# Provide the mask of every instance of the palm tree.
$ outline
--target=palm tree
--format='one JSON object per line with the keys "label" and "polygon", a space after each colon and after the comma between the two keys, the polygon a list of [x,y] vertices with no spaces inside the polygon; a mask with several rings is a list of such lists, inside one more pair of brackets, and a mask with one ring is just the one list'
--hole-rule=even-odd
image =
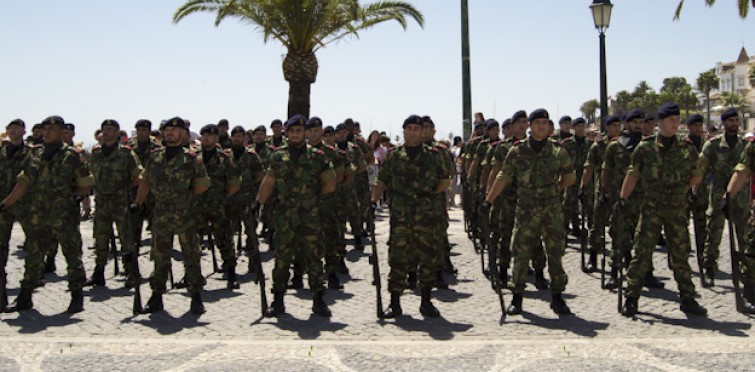
{"label": "palm tree", "polygon": [[750,69],[748,75],[750,83],[752,89],[755,89],[755,65],[753,65]]}
{"label": "palm tree", "polygon": [[584,102],[581,106],[580,110],[583,115],[587,120],[589,125],[595,122],[595,112],[599,109],[600,105],[599,101],[597,99],[593,99]]}
{"label": "palm tree", "polygon": [[[751,3],[754,8],[755,6],[755,0],[747,1],[749,0],[737,0],[737,6],[739,15],[743,20],[747,17]],[[685,0],[680,0],[675,13],[674,20],[679,20],[680,16]],[[715,4],[716,0],[704,0],[706,5],[710,7]]]}
{"label": "palm tree", "polygon": [[410,4],[398,1],[380,1],[361,6],[358,0],[189,0],[173,15],[173,22],[177,23],[190,14],[201,12],[215,13],[215,27],[227,18],[236,18],[259,29],[263,34],[265,43],[271,39],[277,40],[288,50],[282,64],[284,78],[289,84],[288,115],[301,114],[308,117],[310,110],[310,85],[315,82],[318,70],[318,63],[315,52],[327,45],[350,36],[358,37],[358,32],[386,21],[395,20],[406,30],[408,18],[414,19],[422,28],[424,21],[423,15]]}
{"label": "palm tree", "polygon": [[707,122],[710,126],[710,92],[715,89],[719,89],[719,85],[720,81],[715,73],[715,69],[711,69],[704,72],[700,73],[696,81],[697,89],[701,92],[705,94],[706,98],[706,104]]}
{"label": "palm tree", "polygon": [[721,105],[725,107],[732,107],[736,109],[740,112],[749,112],[749,104],[745,97],[739,93],[733,92],[722,92],[721,97]]}

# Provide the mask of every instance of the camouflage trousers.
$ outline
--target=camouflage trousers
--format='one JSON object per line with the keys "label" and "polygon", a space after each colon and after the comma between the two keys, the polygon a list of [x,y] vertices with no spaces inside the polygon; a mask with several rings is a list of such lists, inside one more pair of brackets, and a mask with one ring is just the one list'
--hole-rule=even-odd
{"label": "camouflage trousers", "polygon": [[274,240],[275,247],[274,252],[275,261],[272,274],[273,282],[272,292],[277,293],[285,293],[287,286],[291,266],[295,259],[300,259],[308,277],[310,290],[314,292],[323,291],[324,273],[322,261],[323,251],[321,243],[322,235],[322,227],[316,199],[296,206],[288,206],[284,204],[279,204],[275,211],[274,216],[275,231]]}
{"label": "camouflage trousers", "polygon": [[199,234],[197,242],[201,241],[201,236],[211,233],[213,237],[214,242],[220,253],[223,261],[222,266],[224,270],[234,270],[236,266],[236,256],[233,243],[233,235],[231,221],[226,217],[224,204],[220,201],[216,203],[202,203],[198,205],[195,210],[197,233]]}
{"label": "camouflage trousers", "polygon": [[652,269],[652,255],[661,233],[661,228],[665,232],[668,251],[670,258],[671,266],[679,291],[682,300],[694,298],[695,289],[691,279],[691,270],[688,260],[691,249],[688,229],[689,217],[689,207],[685,194],[678,197],[670,197],[663,201],[653,200],[646,200],[642,206],[637,229],[634,240],[634,255],[627,272],[627,297],[637,298],[640,296],[644,280],[647,272]]}
{"label": "camouflage trousers", "polygon": [[256,216],[246,213],[247,206],[249,206],[257,192],[242,192],[240,191],[227,199],[225,206],[226,214],[229,220],[233,235],[236,231],[240,233],[242,225],[246,235],[245,242],[245,247],[250,250],[253,245],[259,248],[259,241],[256,233],[258,222]]}
{"label": "camouflage trousers", "polygon": [[[612,211],[611,216],[609,232],[612,241],[611,248],[611,266],[616,267],[617,262],[623,262],[624,255],[632,252],[636,230],[640,212],[643,207],[640,195],[633,194],[628,200],[628,204],[621,212],[621,217]],[[614,208],[615,204],[615,200],[608,200],[608,208]]]}
{"label": "camouflage trousers", "polygon": [[[100,268],[104,268],[108,262],[109,244],[110,240],[114,235],[112,226],[115,223],[117,229],[121,247],[129,247],[128,242],[128,237],[133,237],[133,230],[129,232],[125,231],[126,226],[125,222],[126,216],[125,209],[129,203],[125,195],[121,197],[112,197],[108,198],[101,196],[95,197],[96,209],[93,222],[95,243],[95,251],[96,255],[95,262],[96,267]],[[133,249],[126,248],[130,253]]]}
{"label": "camouflage trousers", "polygon": [[709,205],[707,196],[709,191],[707,185],[701,184],[697,191],[698,197],[690,207],[691,216],[693,221],[694,235],[695,240],[693,243],[693,249],[697,249],[697,241],[701,242],[704,252],[704,246],[707,239],[707,210]]}
{"label": "camouflage trousers", "polygon": [[342,256],[339,254],[338,245],[338,236],[341,235],[340,226],[338,222],[337,207],[337,197],[334,192],[321,197],[319,209],[322,223],[322,230],[323,234],[322,241],[323,250],[322,251],[325,262],[325,273],[332,274],[336,273]]}
{"label": "camouflage trousers", "polygon": [[[46,253],[50,253],[51,238],[59,243],[67,264],[67,272],[70,291],[81,290],[86,280],[86,275],[82,260],[82,241],[78,223],[71,223],[71,221],[47,221],[33,212],[29,226],[30,230],[26,243],[25,273],[21,282],[21,288],[30,291],[36,287],[43,274]],[[57,243],[54,248],[57,252]]]}
{"label": "camouflage trousers", "polygon": [[514,259],[513,274],[514,288],[513,293],[521,295],[524,291],[529,262],[533,255],[533,248],[537,247],[542,241],[544,245],[549,273],[551,280],[550,288],[553,293],[563,293],[569,278],[564,271],[562,264],[562,258],[565,253],[566,241],[563,219],[563,211],[560,196],[551,200],[547,200],[540,203],[524,203],[520,200],[517,206],[513,232],[512,231],[511,249]]}
{"label": "camouflage trousers", "polygon": [[510,244],[514,225],[516,205],[516,195],[508,195],[504,193],[496,200],[491,209],[490,225],[493,229],[492,234],[492,243],[494,247],[498,249],[497,255],[499,267],[501,271],[508,269],[511,263],[511,253]]}
{"label": "camouflage trousers", "polygon": [[339,231],[340,229],[339,237],[337,241],[337,245],[339,253],[345,255],[346,251],[346,245],[345,234],[347,230],[346,223],[348,222],[351,227],[354,239],[361,239],[362,230],[362,215],[364,211],[361,209],[356,199],[353,185],[349,186],[344,185],[339,187],[338,196]]}
{"label": "camouflage trousers", "polygon": [[166,289],[166,283],[168,279],[171,262],[171,254],[173,247],[173,238],[175,234],[178,238],[182,253],[185,272],[185,278],[188,292],[192,294],[200,293],[206,281],[202,275],[200,262],[201,256],[201,250],[197,238],[196,221],[191,208],[187,207],[178,208],[172,205],[164,205],[155,203],[152,237],[153,241],[151,253],[151,258],[154,262],[154,270],[150,278],[150,283],[152,290],[158,293],[164,293]]}
{"label": "camouflage trousers", "polygon": [[[153,219],[153,213],[155,201],[154,200],[154,196],[151,192],[145,200],[145,202],[141,206],[138,211],[133,214],[133,218],[134,224],[132,225],[134,230],[135,238],[137,243],[141,243],[142,238],[143,222],[147,221],[150,230]],[[132,195],[136,195],[136,192],[132,192]]]}
{"label": "camouflage trousers", "polygon": [[392,293],[402,293],[407,286],[408,273],[419,266],[418,278],[420,283],[420,288],[433,288],[438,271],[442,269],[442,255],[438,255],[437,240],[437,217],[431,200],[427,199],[422,204],[418,203],[414,208],[400,208],[392,207],[390,213],[390,230],[388,260],[391,269],[388,280],[388,290]]}
{"label": "camouflage trousers", "polygon": [[0,288],[5,288],[7,283],[6,268],[9,255],[9,246],[13,225],[15,221],[18,221],[22,228],[27,239],[30,235],[30,228],[28,218],[28,212],[22,208],[26,207],[19,204],[11,207],[7,210],[0,213]]}
{"label": "camouflage trousers", "polygon": [[360,201],[360,196],[358,192],[357,181],[355,180],[353,185],[349,191],[351,195],[348,200],[347,208],[348,220],[354,240],[361,239],[361,235],[363,234],[363,212],[367,207],[365,204],[364,209]]}
{"label": "camouflage trousers", "polygon": [[[706,227],[706,235],[704,261],[703,266],[707,269],[716,269],[718,259],[720,256],[720,246],[725,222],[726,218],[720,208],[723,192],[722,190],[711,189],[708,206],[706,214],[708,221]],[[747,192],[739,192],[729,204],[730,215],[737,232],[737,241],[739,246],[747,246],[747,231],[748,227],[747,220],[749,216]]]}
{"label": "camouflage trousers", "polygon": [[[564,227],[565,231],[569,231],[569,224],[571,224],[572,228],[581,226],[579,211],[579,202],[578,198],[579,186],[574,184],[573,186],[566,188],[563,193]],[[580,179],[578,175],[578,180]]]}

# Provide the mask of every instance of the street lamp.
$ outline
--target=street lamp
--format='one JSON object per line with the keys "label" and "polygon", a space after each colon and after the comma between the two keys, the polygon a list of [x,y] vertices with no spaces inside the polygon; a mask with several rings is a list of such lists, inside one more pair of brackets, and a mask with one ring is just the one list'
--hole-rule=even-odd
{"label": "street lamp", "polygon": [[600,101],[601,117],[601,131],[605,131],[605,127],[603,123],[604,119],[608,114],[607,90],[606,73],[605,40],[605,32],[609,27],[613,4],[611,4],[610,0],[593,0],[593,2],[590,6],[594,20],[595,28],[599,30],[600,52],[600,93],[601,97]]}

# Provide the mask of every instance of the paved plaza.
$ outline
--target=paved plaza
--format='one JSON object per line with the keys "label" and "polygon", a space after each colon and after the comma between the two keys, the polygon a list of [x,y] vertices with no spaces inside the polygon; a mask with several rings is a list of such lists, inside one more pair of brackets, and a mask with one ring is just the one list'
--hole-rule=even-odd
{"label": "paved plaza", "polygon": [[[287,314],[277,319],[261,318],[259,288],[246,271],[248,257],[239,257],[241,290],[228,291],[220,274],[213,274],[210,252],[205,250],[202,265],[207,281],[204,296],[207,313],[199,317],[188,314],[190,299],[184,290],[170,290],[164,297],[166,312],[133,317],[131,291],[123,289],[124,277],[113,277],[112,260],[106,270],[107,286],[85,290],[85,311],[72,316],[64,313],[69,300],[63,255],[59,253],[56,274],[47,274],[47,284],[34,293],[35,310],[0,315],[0,371],[79,371],[98,370],[163,371],[247,371],[380,371],[391,370],[426,371],[466,370],[480,371],[603,370],[709,370],[730,371],[755,369],[754,318],[735,312],[728,244],[724,245],[715,289],[701,289],[697,275],[693,276],[703,306],[709,310],[709,317],[686,316],[679,308],[676,286],[661,248],[654,257],[656,273],[667,284],[665,289],[644,290],[639,315],[631,320],[617,314],[616,293],[601,290],[599,273],[586,275],[580,271],[579,243],[571,238],[564,262],[570,280],[564,297],[575,315],[559,317],[549,309],[550,294],[528,284],[522,316],[509,316],[502,322],[497,296],[481,273],[480,260],[464,232],[461,209],[451,208],[450,240],[454,246],[452,259],[459,271],[455,279],[448,277],[452,289],[434,291],[435,302],[443,317],[425,320],[419,313],[419,292],[404,294],[402,303],[405,315],[395,320],[377,320],[371,267],[368,262],[369,244],[364,252],[348,251],[349,274],[343,291],[326,291],[326,299],[334,315],[328,320],[311,314],[311,298],[309,290],[289,291],[286,297]],[[9,262],[9,296],[14,300],[23,270],[23,251],[15,247],[25,239],[16,225]],[[388,213],[380,213],[376,229],[381,262],[384,304],[388,305],[387,278]],[[87,273],[93,269],[92,232],[91,220],[81,224]],[[273,257],[262,243],[263,258],[269,288]],[[146,277],[153,269],[145,246],[140,259],[142,274]],[[178,252],[173,263],[176,281],[184,275]],[[141,286],[144,304],[151,293],[146,283]],[[696,258],[691,254],[690,263],[697,274]],[[511,293],[505,290],[507,302],[511,301]]]}

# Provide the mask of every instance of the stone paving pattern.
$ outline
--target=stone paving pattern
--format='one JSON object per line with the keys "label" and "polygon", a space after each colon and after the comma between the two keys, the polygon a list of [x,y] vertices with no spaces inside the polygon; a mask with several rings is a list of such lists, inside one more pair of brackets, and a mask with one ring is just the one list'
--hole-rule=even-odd
{"label": "stone paving pattern", "polygon": [[[239,257],[241,290],[228,291],[220,275],[212,273],[210,251],[204,251],[203,271],[208,278],[204,296],[207,313],[198,318],[188,313],[190,299],[184,290],[171,290],[164,296],[166,312],[133,317],[131,313],[132,292],[123,289],[123,277],[113,277],[112,260],[106,271],[107,287],[85,290],[85,312],[71,316],[64,312],[69,301],[63,255],[58,253],[57,273],[47,275],[48,283],[34,293],[35,310],[0,315],[0,371],[39,370],[51,371],[122,370],[156,371],[169,370],[205,371],[214,370],[378,371],[383,370],[510,370],[514,371],[555,370],[755,370],[754,319],[735,312],[728,248],[724,245],[715,289],[698,289],[701,304],[709,310],[709,318],[687,316],[679,310],[676,288],[661,248],[654,257],[657,275],[666,281],[666,289],[645,290],[640,301],[640,315],[631,320],[617,314],[615,293],[601,290],[599,275],[580,272],[579,242],[571,239],[563,262],[570,279],[564,296],[575,315],[559,317],[548,308],[550,294],[528,285],[524,303],[525,315],[501,318],[497,297],[480,271],[480,261],[464,232],[460,209],[451,209],[450,241],[455,245],[452,258],[460,273],[450,281],[452,289],[434,291],[435,302],[443,318],[425,320],[419,313],[419,293],[406,292],[401,301],[406,315],[396,320],[379,321],[375,316],[375,294],[368,257],[371,248],[348,252],[350,275],[344,291],[327,291],[326,297],[334,316],[329,320],[312,315],[309,290],[289,291],[286,297],[287,314],[277,319],[261,318],[258,286],[252,282],[253,276],[246,273],[247,256]],[[23,251],[15,247],[24,240],[20,227],[15,227],[9,263],[9,293],[11,301],[16,297],[23,268]],[[377,228],[383,285],[387,287],[387,213],[380,213]],[[90,221],[81,224],[87,273],[93,269],[92,232]],[[269,288],[273,257],[262,243],[264,264]],[[153,269],[145,246],[140,259],[142,274],[147,276]],[[178,252],[173,265],[176,281],[184,275]],[[151,295],[147,283],[142,285],[143,302]],[[690,255],[690,264],[697,273],[695,257]],[[386,306],[389,296],[384,289],[383,295]],[[507,303],[512,295],[506,290]]]}

